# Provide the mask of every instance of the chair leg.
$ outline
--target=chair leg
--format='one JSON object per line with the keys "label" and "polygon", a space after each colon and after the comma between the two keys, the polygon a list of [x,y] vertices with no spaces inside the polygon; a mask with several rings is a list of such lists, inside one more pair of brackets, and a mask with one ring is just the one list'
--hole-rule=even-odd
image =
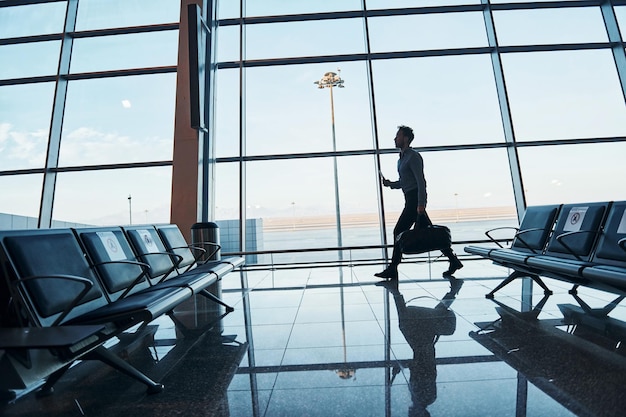
{"label": "chair leg", "polygon": [[157,383],[122,359],[118,356],[102,346],[100,346],[92,352],[96,358],[117,370],[146,385],[148,394],[154,394],[163,391],[164,387],[161,383]]}
{"label": "chair leg", "polygon": [[198,293],[221,305],[225,307],[227,312],[233,312],[234,308],[228,305],[216,296],[207,290],[205,289],[201,291]]}
{"label": "chair leg", "polygon": [[547,295],[552,295],[553,293],[541,279],[538,275],[530,275],[530,278],[534,281],[544,289],[544,294]]}
{"label": "chair leg", "polygon": [[517,278],[522,276],[524,275],[517,271],[514,271],[504,280],[490,292],[484,296],[489,299],[493,299],[494,297],[495,292],[496,292]]}
{"label": "chair leg", "polygon": [[484,296],[489,299],[493,299],[495,292],[502,288],[514,280],[521,277],[529,277],[540,286],[544,289],[544,294],[549,295],[554,294],[541,279],[539,276],[518,271],[514,271],[503,281],[495,288]]}

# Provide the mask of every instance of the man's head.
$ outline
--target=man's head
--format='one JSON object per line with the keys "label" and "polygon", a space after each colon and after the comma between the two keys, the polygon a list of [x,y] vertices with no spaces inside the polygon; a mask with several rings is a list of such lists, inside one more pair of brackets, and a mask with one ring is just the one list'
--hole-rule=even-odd
{"label": "man's head", "polygon": [[408,147],[414,138],[413,130],[409,126],[400,125],[398,129],[396,136],[394,140],[396,147],[402,149]]}

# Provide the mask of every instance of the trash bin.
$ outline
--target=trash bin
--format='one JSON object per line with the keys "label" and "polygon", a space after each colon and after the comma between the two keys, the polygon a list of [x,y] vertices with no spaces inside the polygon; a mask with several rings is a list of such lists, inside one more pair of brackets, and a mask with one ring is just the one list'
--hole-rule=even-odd
{"label": "trash bin", "polygon": [[201,261],[216,260],[221,259],[221,252],[218,245],[220,244],[219,226],[215,223],[211,222],[202,222],[193,224],[191,228],[192,240],[192,245],[204,248],[207,252],[200,258]]}
{"label": "trash bin", "polygon": [[[219,248],[220,240],[219,227],[216,223],[210,222],[200,222],[192,225],[191,229],[192,245],[203,248],[207,251],[200,259],[202,261],[221,260],[221,252]],[[197,319],[201,322],[207,319],[207,323],[212,322],[225,312],[225,307],[205,297],[201,296],[196,298],[196,313]],[[221,299],[222,295],[221,279],[213,284],[206,289],[211,293]],[[214,330],[221,334],[223,327],[221,321],[215,326]]]}

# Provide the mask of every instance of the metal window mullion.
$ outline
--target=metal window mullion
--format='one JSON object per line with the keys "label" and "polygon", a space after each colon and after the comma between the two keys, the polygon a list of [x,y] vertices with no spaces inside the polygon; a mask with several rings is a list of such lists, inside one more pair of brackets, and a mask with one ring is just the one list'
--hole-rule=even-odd
{"label": "metal window mullion", "polygon": [[[374,174],[378,180],[377,195],[379,222],[379,231],[382,245],[387,245],[387,240],[385,214],[385,210],[383,192],[383,186],[378,174],[381,166],[380,161],[380,142],[378,134],[378,125],[376,107],[375,93],[373,77],[373,71],[371,55],[371,45],[369,31],[368,12],[366,0],[362,0],[363,14],[363,21],[365,33],[365,39],[367,59],[366,63],[367,67],[367,72],[369,92],[370,112],[372,127],[373,146],[376,151],[374,166],[375,171]],[[387,250],[382,248],[382,257],[387,259]]]}
{"label": "metal window mullion", "polygon": [[[246,0],[240,0],[240,61],[240,65],[239,69],[240,73],[239,84],[240,93],[239,106],[239,114],[240,118],[239,131],[240,157],[245,156],[246,152],[246,85],[245,80],[246,70],[244,64],[246,57],[246,26],[244,25],[245,9]],[[246,237],[247,212],[246,208],[247,192],[246,163],[242,158],[239,162],[239,193],[240,197],[239,218],[239,250],[244,251],[247,246],[245,241]]]}
{"label": "metal window mullion", "polygon": [[64,32],[62,40],[52,113],[43,181],[38,226],[40,228],[50,228],[52,224],[52,215],[57,174],[56,170],[58,164],[61,141],[62,125],[66,102],[68,83],[67,77],[69,73],[73,40],[71,33],[75,31],[78,5],[78,0],[68,0],[65,21]]}
{"label": "metal window mullion", "polygon": [[484,7],[483,13],[489,46],[492,49],[490,54],[498,98],[501,117],[503,125],[505,141],[507,145],[507,151],[516,208],[518,215],[520,220],[526,208],[526,204],[523,183],[515,141],[515,135],[513,126],[501,59],[500,53],[498,49],[498,45],[491,7],[489,0],[481,0]]}
{"label": "metal window mullion", "polygon": [[626,102],[626,51],[620,32],[619,27],[611,0],[604,0],[600,6],[603,18],[606,28],[611,48],[619,78],[624,99]]}

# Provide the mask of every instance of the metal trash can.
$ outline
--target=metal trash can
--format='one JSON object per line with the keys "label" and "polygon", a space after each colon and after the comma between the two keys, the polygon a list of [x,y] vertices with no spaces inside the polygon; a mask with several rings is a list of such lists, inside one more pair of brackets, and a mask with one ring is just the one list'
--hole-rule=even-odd
{"label": "metal trash can", "polygon": [[201,222],[193,224],[191,228],[192,240],[192,245],[204,248],[207,252],[200,258],[202,261],[215,260],[221,259],[221,252],[219,248],[220,241],[219,226],[213,222]]}
{"label": "metal trash can", "polygon": [[[192,225],[191,229],[192,245],[203,248],[207,251],[200,259],[202,261],[221,260],[221,252],[219,248],[220,240],[219,227],[216,223],[210,222],[200,222]],[[225,307],[205,297],[196,297],[196,316],[199,321],[207,320],[207,324],[213,321],[225,312]],[[222,289],[221,280],[219,280],[207,288],[207,291],[221,299],[222,295]],[[220,334],[223,330],[223,325],[221,321],[213,329]]]}

